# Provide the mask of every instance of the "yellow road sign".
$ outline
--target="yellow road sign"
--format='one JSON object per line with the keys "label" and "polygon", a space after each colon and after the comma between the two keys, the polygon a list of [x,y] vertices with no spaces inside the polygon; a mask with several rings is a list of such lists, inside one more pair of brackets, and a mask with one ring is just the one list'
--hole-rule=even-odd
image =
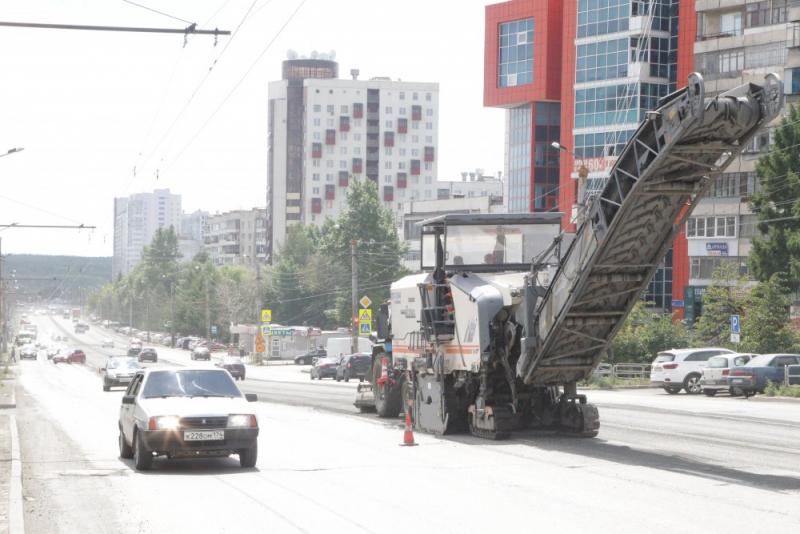
{"label": "yellow road sign", "polygon": [[358,311],[358,317],[359,323],[366,322],[370,322],[371,324],[372,318],[372,310],[370,309],[363,309]]}
{"label": "yellow road sign", "polygon": [[360,304],[362,308],[369,308],[372,302],[369,298],[369,297],[365,295],[359,300],[359,304]]}
{"label": "yellow road sign", "polygon": [[257,353],[264,353],[266,349],[265,344],[264,338],[261,334],[260,332],[259,332],[256,337],[255,344],[255,349]]}
{"label": "yellow road sign", "polygon": [[271,309],[262,309],[261,312],[261,322],[264,323],[270,323],[272,318],[272,313]]}

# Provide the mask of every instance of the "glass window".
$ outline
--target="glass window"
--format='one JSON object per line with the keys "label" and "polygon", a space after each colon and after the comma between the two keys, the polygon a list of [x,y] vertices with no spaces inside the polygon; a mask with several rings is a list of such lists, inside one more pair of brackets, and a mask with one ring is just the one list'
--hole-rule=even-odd
{"label": "glass window", "polygon": [[519,20],[501,23],[499,27],[498,44],[498,87],[510,87],[533,83],[533,42],[534,22],[533,18]]}

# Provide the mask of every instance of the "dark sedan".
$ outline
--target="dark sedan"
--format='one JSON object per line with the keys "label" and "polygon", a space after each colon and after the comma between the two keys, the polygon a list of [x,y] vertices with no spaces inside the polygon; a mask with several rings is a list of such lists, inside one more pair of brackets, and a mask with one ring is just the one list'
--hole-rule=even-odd
{"label": "dark sedan", "polygon": [[350,378],[357,378],[362,382],[371,366],[372,358],[370,353],[356,353],[344,357],[336,368],[336,375],[335,377],[337,381],[343,380],[348,382]]}
{"label": "dark sedan", "polygon": [[138,361],[140,362],[149,361],[157,364],[158,358],[157,353],[154,348],[147,347],[142,349],[138,356]]}
{"label": "dark sedan", "polygon": [[312,368],[310,374],[311,379],[332,378],[336,378],[336,368],[339,362],[339,358],[332,357],[318,358]]}
{"label": "dark sedan", "polygon": [[246,370],[245,365],[241,358],[237,356],[224,356],[221,362],[214,364],[218,367],[226,369],[236,380],[244,380],[246,376]]}
{"label": "dark sedan", "polygon": [[315,349],[294,358],[294,363],[297,365],[312,365],[315,359],[323,358],[327,356],[327,353],[325,349]]}
{"label": "dark sedan", "polygon": [[205,347],[196,347],[192,352],[190,356],[191,360],[203,360],[210,361],[211,355],[209,349]]}

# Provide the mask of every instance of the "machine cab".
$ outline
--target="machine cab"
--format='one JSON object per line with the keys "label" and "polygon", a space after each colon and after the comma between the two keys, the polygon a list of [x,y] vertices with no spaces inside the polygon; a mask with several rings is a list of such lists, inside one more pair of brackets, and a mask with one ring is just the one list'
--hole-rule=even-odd
{"label": "machine cab", "polygon": [[548,248],[560,232],[561,213],[541,213],[495,214],[448,214],[421,221],[421,271],[453,271],[486,273],[530,270],[532,259]]}

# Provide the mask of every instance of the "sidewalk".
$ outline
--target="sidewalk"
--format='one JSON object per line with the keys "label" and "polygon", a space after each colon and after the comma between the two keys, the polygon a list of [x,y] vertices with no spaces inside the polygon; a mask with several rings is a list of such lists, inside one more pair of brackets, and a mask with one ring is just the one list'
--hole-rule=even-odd
{"label": "sidewalk", "polygon": [[[15,407],[13,371],[10,371],[9,378],[1,375],[0,384],[0,534],[5,534],[9,532],[9,524],[10,494],[12,467],[11,414],[8,412],[13,412]],[[0,372],[5,368],[3,362]]]}

